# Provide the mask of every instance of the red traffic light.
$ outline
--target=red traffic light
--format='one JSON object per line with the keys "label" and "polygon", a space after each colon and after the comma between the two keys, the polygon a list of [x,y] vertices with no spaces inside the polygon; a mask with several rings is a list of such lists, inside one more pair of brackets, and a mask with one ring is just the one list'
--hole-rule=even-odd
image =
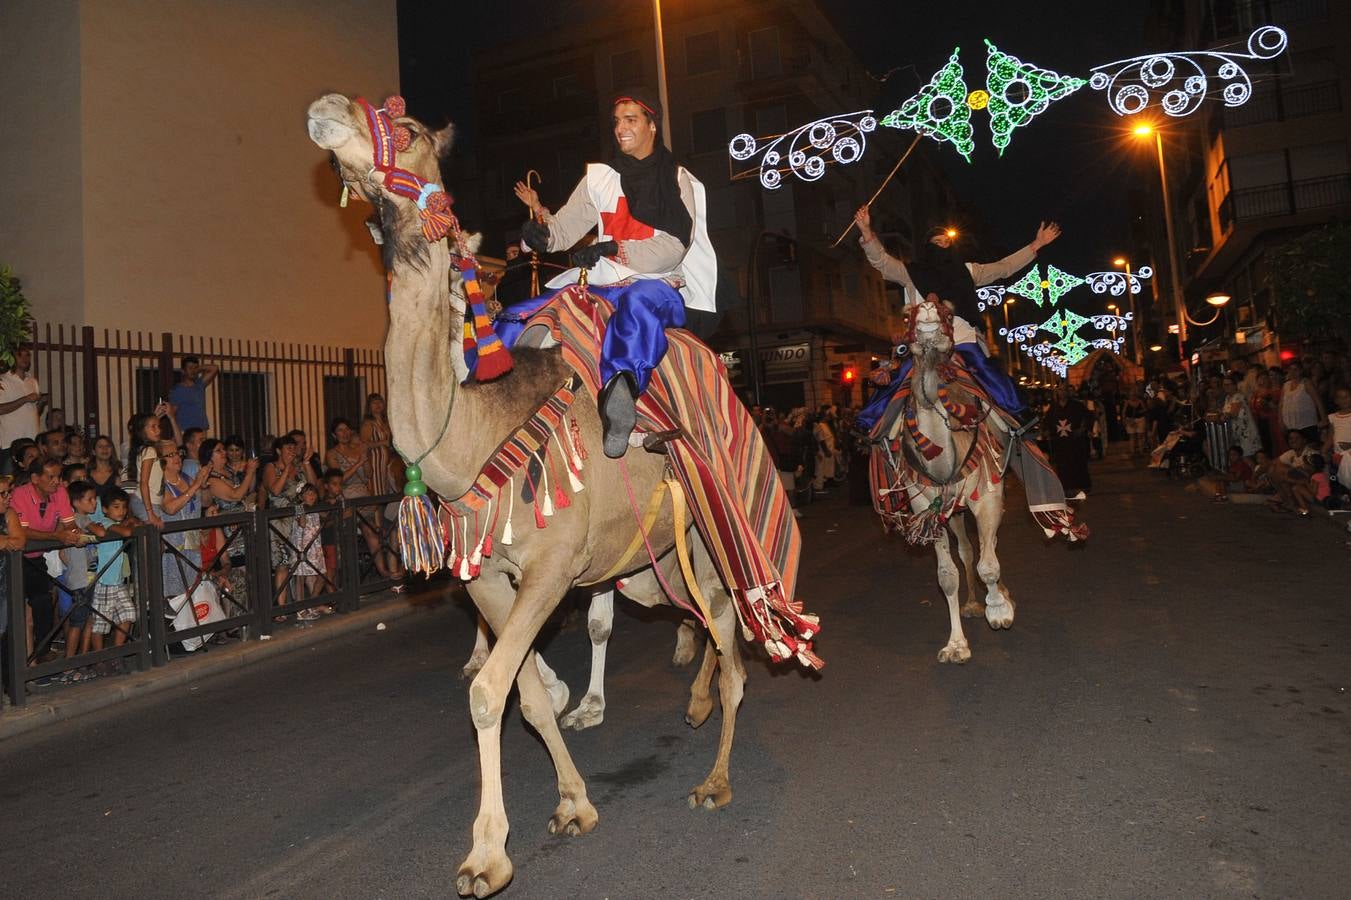
{"label": "red traffic light", "polygon": [[841,376],[843,383],[850,384],[854,382],[857,376],[856,370],[853,366],[844,368]]}

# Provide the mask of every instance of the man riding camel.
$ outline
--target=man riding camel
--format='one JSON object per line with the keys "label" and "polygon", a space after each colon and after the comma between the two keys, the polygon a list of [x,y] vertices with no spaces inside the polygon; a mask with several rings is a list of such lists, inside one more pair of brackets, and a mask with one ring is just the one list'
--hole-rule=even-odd
{"label": "man riding camel", "polygon": [[613,459],[624,456],[637,420],[635,404],[667,350],[666,328],[684,327],[685,307],[712,312],[715,308],[716,259],[707,235],[704,186],[676,161],[659,139],[660,106],[646,91],[634,90],[616,98],[612,105],[612,122],[616,151],[609,163],[591,163],[564,206],[554,214],[541,205],[536,192],[518,181],[514,194],[531,210],[532,218],[521,228],[524,243],[539,253],[568,249],[594,228],[598,240],[572,254],[574,268],[547,283],[550,288],[561,288],[577,282],[580,268],[589,269],[588,285],[616,305],[605,332],[600,363],[602,388],[598,400],[604,431],[604,453]]}
{"label": "man riding camel", "polygon": [[[975,289],[1010,277],[1033,262],[1039,249],[1059,237],[1061,231],[1057,223],[1041,223],[1032,242],[1009,256],[992,263],[964,263],[954,249],[956,232],[945,228],[932,229],[910,263],[906,264],[887,253],[873,231],[868,206],[863,206],[856,212],[855,219],[861,234],[860,243],[870,264],[887,280],[903,285],[907,306],[918,304],[931,293],[953,305],[953,340],[967,367],[995,404],[1017,418],[1024,417],[1027,411],[1011,380],[989,361],[989,351],[980,335],[970,323],[979,320],[980,310]],[[910,362],[905,361],[892,374],[880,373],[884,386],[857,417],[860,427],[871,428],[882,414],[909,372]]]}

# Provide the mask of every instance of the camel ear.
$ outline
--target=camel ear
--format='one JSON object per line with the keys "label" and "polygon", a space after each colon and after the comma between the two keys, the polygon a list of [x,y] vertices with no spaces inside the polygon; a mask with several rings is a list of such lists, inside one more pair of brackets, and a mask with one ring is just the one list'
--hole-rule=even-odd
{"label": "camel ear", "polygon": [[454,140],[454,125],[448,123],[445,127],[428,135],[432,142],[435,153],[438,159],[443,159],[448,156]]}
{"label": "camel ear", "polygon": [[482,233],[469,233],[466,238],[466,245],[471,253],[476,253],[480,247],[482,242]]}

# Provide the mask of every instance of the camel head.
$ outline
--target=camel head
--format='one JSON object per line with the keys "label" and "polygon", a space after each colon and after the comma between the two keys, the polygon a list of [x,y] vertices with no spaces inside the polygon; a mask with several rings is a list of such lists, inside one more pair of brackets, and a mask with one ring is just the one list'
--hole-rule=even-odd
{"label": "camel head", "polygon": [[908,345],[916,358],[946,358],[953,351],[953,311],[950,304],[940,301],[936,295],[931,293],[924,301],[907,309],[906,328],[901,339]]}
{"label": "camel head", "polygon": [[435,132],[405,114],[402,97],[389,97],[379,108],[360,98],[353,101],[340,94],[327,94],[310,105],[307,112],[307,129],[312,142],[330,152],[333,164],[346,189],[375,206],[378,223],[371,231],[384,248],[387,267],[398,260],[415,264],[426,259],[426,244],[457,233],[449,195],[441,189],[439,163],[452,144],[453,126]]}

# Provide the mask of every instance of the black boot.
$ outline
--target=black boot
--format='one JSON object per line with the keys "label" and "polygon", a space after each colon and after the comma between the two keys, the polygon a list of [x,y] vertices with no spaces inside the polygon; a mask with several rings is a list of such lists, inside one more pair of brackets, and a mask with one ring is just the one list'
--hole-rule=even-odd
{"label": "black boot", "polygon": [[637,394],[635,382],[631,373],[621,371],[611,378],[601,391],[597,402],[604,434],[603,451],[608,458],[622,458],[628,449],[630,436],[637,422],[637,417],[635,405]]}

